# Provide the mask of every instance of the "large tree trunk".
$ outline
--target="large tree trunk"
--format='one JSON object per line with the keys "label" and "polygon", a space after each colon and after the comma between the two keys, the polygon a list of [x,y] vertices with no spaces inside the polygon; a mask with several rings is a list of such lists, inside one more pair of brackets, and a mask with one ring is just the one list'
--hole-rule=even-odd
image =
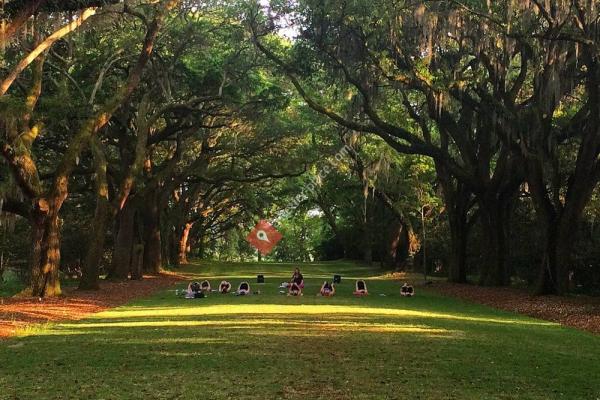
{"label": "large tree trunk", "polygon": [[400,221],[396,221],[392,226],[390,232],[385,256],[383,261],[385,266],[393,268],[398,271],[403,270],[412,265],[413,259],[417,249],[420,245],[410,225]]}
{"label": "large tree trunk", "polygon": [[408,253],[403,251],[403,244],[405,248],[408,242],[408,237],[407,231],[404,226],[400,221],[394,221],[390,228],[390,231],[388,235],[387,247],[386,252],[382,261],[385,267],[393,268],[396,269],[400,267],[401,260],[403,260]]}
{"label": "large tree trunk", "polygon": [[[576,122],[572,126],[566,125],[564,133],[571,135],[575,132],[578,139],[577,157],[573,160],[576,168],[570,173],[561,167],[559,146],[548,149],[556,136],[552,118],[546,118],[553,113],[554,109],[544,110],[527,119],[523,126],[529,131],[535,128],[533,138],[538,140],[521,152],[526,168],[528,182],[540,227],[544,233],[544,257],[540,267],[535,290],[536,294],[566,294],[569,290],[569,274],[571,269],[573,245],[584,210],[590,200],[594,190],[600,179],[600,89],[600,70],[597,57],[597,48],[592,45],[584,45],[578,55],[588,72],[585,74],[586,104],[581,108],[587,112],[581,118],[584,123]],[[561,183],[566,176],[567,184],[566,194]],[[547,101],[546,97],[540,96],[541,103]],[[551,92],[555,88],[541,87]],[[539,79],[542,85],[547,82],[543,79]]]}
{"label": "large tree trunk", "polygon": [[144,245],[140,240],[134,244],[132,251],[131,258],[130,272],[131,270],[131,280],[139,280],[143,279],[143,265]]}
{"label": "large tree trunk", "polygon": [[96,175],[95,179],[96,205],[94,216],[93,226],[88,238],[88,247],[82,271],[82,276],[79,285],[80,290],[99,290],[99,267],[103,256],[106,234],[106,230],[111,213],[110,203],[108,197],[108,185],[106,173],[107,162],[98,139],[94,138],[91,142],[91,146],[94,157],[95,171]]}
{"label": "large tree trunk", "polygon": [[508,245],[507,241],[508,233],[509,216],[507,204],[503,204],[499,201],[490,199],[479,199],[480,215],[482,229],[486,247],[485,258],[481,262],[479,284],[489,286],[504,286],[510,284],[510,277],[507,264],[508,254]]}
{"label": "large tree trunk", "polygon": [[144,253],[143,230],[143,222],[140,217],[140,212],[134,212],[133,237],[133,242],[130,265],[131,279],[134,280],[139,280],[143,279],[143,259]]}
{"label": "large tree trunk", "polygon": [[177,265],[184,265],[189,263],[188,258],[187,260],[189,234],[193,225],[192,223],[186,223],[181,231],[178,241],[178,260]]}
{"label": "large tree trunk", "polygon": [[32,244],[33,246],[31,256],[31,291],[33,296],[45,297],[46,296],[51,297],[61,295],[61,290],[59,278],[60,256],[60,230],[58,212],[61,202],[55,199],[55,201],[48,201],[45,199],[38,199],[33,213],[32,222]]}
{"label": "large tree trunk", "polygon": [[562,295],[569,292],[570,281],[569,276],[572,267],[572,253],[580,217],[567,218],[564,213],[561,216],[553,220],[540,221],[540,226],[545,226],[544,243],[544,251],[542,262],[539,267],[538,278],[535,285],[534,293],[539,295],[548,294],[555,294]]}
{"label": "large tree trunk", "polygon": [[465,283],[467,280],[467,249],[469,229],[468,216],[470,199],[471,195],[465,185],[453,179],[443,164],[436,162],[436,170],[441,187],[451,235],[450,238],[450,250],[448,270],[448,281],[456,283]]}
{"label": "large tree trunk", "polygon": [[144,239],[143,271],[153,274],[158,274],[162,266],[162,249],[160,225],[160,214],[158,204],[158,200],[156,191],[152,191],[146,198],[145,205],[142,212],[143,221]]}
{"label": "large tree trunk", "polygon": [[173,228],[169,233],[168,238],[168,244],[167,248],[169,264],[173,266],[178,267],[179,266],[178,247],[179,237],[177,229]]}
{"label": "large tree trunk", "polygon": [[535,286],[534,292],[539,295],[546,294],[555,293],[559,281],[558,264],[556,258],[556,251],[557,235],[554,224],[544,223],[547,225],[544,235],[544,251],[541,263],[539,267],[538,277]]}
{"label": "large tree trunk", "polygon": [[[536,212],[539,227],[544,232],[543,241],[544,254],[539,268],[538,277],[534,291],[537,295],[546,294],[566,294],[569,290],[569,273],[571,269],[573,247],[579,225],[586,205],[589,201],[598,178],[591,173],[586,174],[590,179],[584,179],[582,174],[571,181],[571,185],[564,200],[564,205],[560,204],[559,195],[553,202],[549,196],[544,178],[543,164],[536,160],[527,160],[528,182]],[[559,193],[559,188],[554,188],[554,193]]]}
{"label": "large tree trunk", "polygon": [[132,264],[132,256],[134,244],[135,212],[135,207],[128,201],[118,214],[118,231],[115,240],[113,257],[109,279],[114,280],[127,280],[129,277],[130,268]]}
{"label": "large tree trunk", "polygon": [[88,248],[83,267],[81,279],[79,285],[79,290],[99,290],[99,281],[98,283],[100,265],[104,251],[105,244],[106,230],[107,225],[110,214],[110,205],[107,199],[102,199],[98,198],[96,208],[94,215],[94,227],[88,238]]}
{"label": "large tree trunk", "polygon": [[450,246],[452,251],[449,256],[448,277],[448,281],[456,283],[467,283],[467,248],[469,229],[467,218],[466,209],[458,208],[447,208],[449,225],[451,236]]}

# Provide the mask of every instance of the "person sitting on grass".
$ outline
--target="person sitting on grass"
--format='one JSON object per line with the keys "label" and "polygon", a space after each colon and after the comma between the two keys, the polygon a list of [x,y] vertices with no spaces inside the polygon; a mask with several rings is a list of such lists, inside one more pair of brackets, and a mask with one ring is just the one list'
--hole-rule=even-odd
{"label": "person sitting on grass", "polygon": [[288,288],[288,296],[302,296],[302,289],[299,284],[295,283],[297,282],[292,281]]}
{"label": "person sitting on grass", "polygon": [[334,284],[327,281],[325,281],[322,285],[320,291],[320,295],[326,297],[330,297],[334,295],[335,293],[335,289]]}
{"label": "person sitting on grass", "polygon": [[300,290],[304,288],[304,283],[303,276],[300,272],[299,268],[295,268],[294,272],[290,281],[290,286],[294,283],[299,286]]}
{"label": "person sitting on grass", "polygon": [[363,280],[357,280],[356,283],[356,287],[355,285],[356,290],[353,293],[354,295],[359,296],[364,296],[368,295],[368,291],[367,289],[366,282]]}
{"label": "person sitting on grass", "polygon": [[250,294],[250,286],[248,282],[241,282],[236,293],[238,295],[246,295]]}
{"label": "person sitting on grass", "polygon": [[227,281],[222,281],[219,286],[219,289],[220,293],[225,294],[226,294],[230,292],[232,287],[231,283]]}
{"label": "person sitting on grass", "polygon": [[204,297],[204,295],[202,292],[200,283],[196,282],[190,282],[187,289],[186,293],[185,298],[191,299],[200,297]]}
{"label": "person sitting on grass", "polygon": [[414,291],[413,286],[409,285],[407,284],[409,283],[404,283],[402,287],[401,288],[401,294],[402,296],[411,297],[414,295]]}

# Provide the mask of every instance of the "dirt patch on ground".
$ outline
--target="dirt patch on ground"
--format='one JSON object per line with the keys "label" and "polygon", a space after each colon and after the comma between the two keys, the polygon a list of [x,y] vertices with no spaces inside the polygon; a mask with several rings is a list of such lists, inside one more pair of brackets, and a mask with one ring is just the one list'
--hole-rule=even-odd
{"label": "dirt patch on ground", "polygon": [[81,291],[74,289],[66,289],[63,297],[42,299],[36,298],[0,298],[0,340],[13,335],[16,330],[25,328],[32,324],[81,319],[92,314],[114,307],[122,305],[136,298],[149,296],[157,291],[171,286],[186,278],[172,273],[164,273],[154,276],[144,276],[143,280],[136,281],[116,282],[100,281],[101,290],[95,291]]}
{"label": "dirt patch on ground", "polygon": [[435,282],[429,287],[441,294],[462,299],[468,301],[490,306],[495,308],[527,315],[533,317],[555,322],[568,326],[600,334],[600,298],[585,296],[572,296],[568,297],[550,296],[533,296],[523,289],[482,287],[472,285]]}

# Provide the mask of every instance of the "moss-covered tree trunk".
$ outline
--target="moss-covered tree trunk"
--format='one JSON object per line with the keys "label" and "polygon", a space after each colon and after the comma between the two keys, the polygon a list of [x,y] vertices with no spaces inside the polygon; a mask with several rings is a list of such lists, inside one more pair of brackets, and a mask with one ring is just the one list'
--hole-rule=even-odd
{"label": "moss-covered tree trunk", "polygon": [[58,212],[60,206],[54,202],[50,202],[45,199],[38,199],[32,216],[32,227],[31,231],[32,249],[30,258],[31,280],[31,294],[38,297],[53,296],[57,296],[61,294],[61,289],[59,277],[60,257],[60,230]]}
{"label": "moss-covered tree trunk", "polygon": [[91,147],[94,158],[95,176],[96,207],[94,214],[93,226],[88,235],[87,251],[84,262],[82,272],[82,276],[79,285],[79,290],[95,290],[99,289],[99,270],[104,251],[107,226],[112,213],[108,196],[107,163],[101,144],[97,138],[92,138]]}

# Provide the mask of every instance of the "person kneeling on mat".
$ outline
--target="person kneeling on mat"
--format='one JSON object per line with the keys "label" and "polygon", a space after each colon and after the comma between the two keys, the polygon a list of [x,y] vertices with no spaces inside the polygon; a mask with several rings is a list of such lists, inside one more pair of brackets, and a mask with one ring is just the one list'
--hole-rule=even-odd
{"label": "person kneeling on mat", "polygon": [[411,297],[414,295],[414,291],[413,286],[409,285],[406,283],[405,282],[401,288],[401,294],[402,296]]}
{"label": "person kneeling on mat", "polygon": [[250,286],[248,282],[242,282],[238,287],[238,289],[236,293],[238,295],[246,295],[250,294]]}
{"label": "person kneeling on mat", "polygon": [[334,284],[327,281],[325,281],[322,285],[320,291],[320,295],[326,297],[330,297],[334,295],[335,293],[335,289]]}
{"label": "person kneeling on mat", "polygon": [[355,291],[352,293],[356,296],[367,296],[368,294],[366,283],[364,280],[357,280],[355,286]]}
{"label": "person kneeling on mat", "polygon": [[202,292],[206,293],[210,293],[211,291],[211,286],[209,281],[207,280],[205,280],[201,282],[200,285]]}
{"label": "person kneeling on mat", "polygon": [[219,286],[219,289],[220,293],[225,294],[229,293],[232,287],[231,283],[227,281],[222,281]]}
{"label": "person kneeling on mat", "polygon": [[300,285],[295,282],[293,282],[289,285],[288,290],[288,296],[301,296],[302,294],[302,289]]}
{"label": "person kneeling on mat", "polygon": [[202,291],[200,283],[196,282],[189,282],[185,297],[186,298],[190,299],[195,298],[200,298],[205,297],[203,292]]}

